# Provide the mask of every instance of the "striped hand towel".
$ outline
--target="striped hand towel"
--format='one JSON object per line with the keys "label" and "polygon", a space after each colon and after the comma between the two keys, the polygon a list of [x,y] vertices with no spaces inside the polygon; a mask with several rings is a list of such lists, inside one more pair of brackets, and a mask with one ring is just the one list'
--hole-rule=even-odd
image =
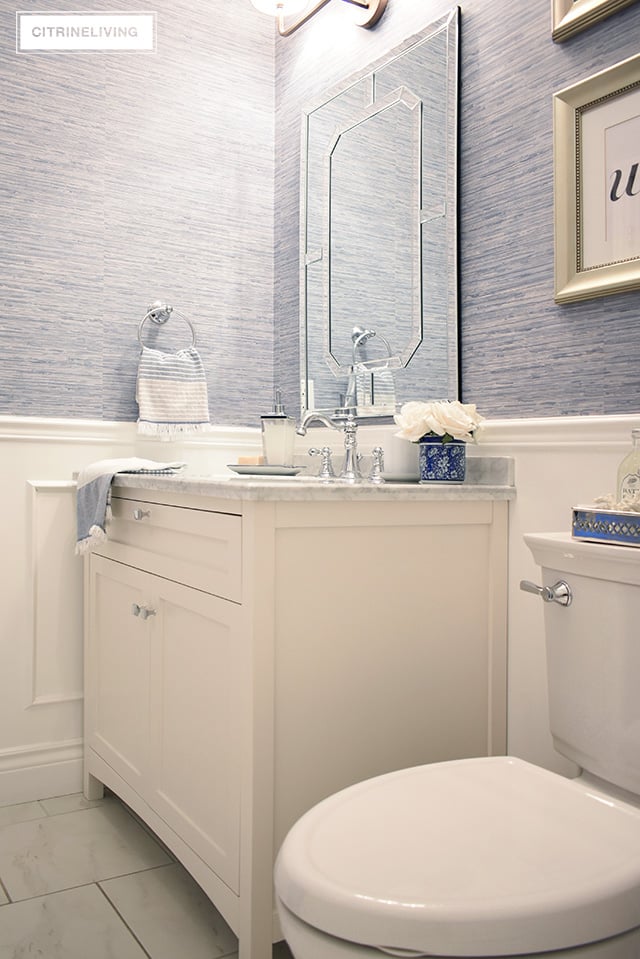
{"label": "striped hand towel", "polygon": [[80,471],[77,478],[77,531],[76,554],[84,554],[106,538],[106,523],[109,509],[112,479],[116,473],[149,473],[172,474],[182,469],[185,464],[181,462],[165,463],[134,457],[130,458],[102,460],[91,464]]}
{"label": "striped hand towel", "polygon": [[200,355],[193,346],[171,354],[143,346],[140,360],[137,383],[136,398],[139,408],[138,431],[145,434],[160,435],[167,438],[177,435],[210,429],[206,376]]}

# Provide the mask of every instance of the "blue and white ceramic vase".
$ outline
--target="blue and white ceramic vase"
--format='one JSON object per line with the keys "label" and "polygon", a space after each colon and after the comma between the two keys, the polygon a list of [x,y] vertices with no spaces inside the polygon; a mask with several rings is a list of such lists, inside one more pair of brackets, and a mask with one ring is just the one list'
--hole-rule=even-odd
{"label": "blue and white ceramic vase", "polygon": [[425,435],[419,441],[419,459],[420,483],[461,483],[465,480],[466,462],[466,443],[462,440],[450,440],[444,443],[441,437],[433,435]]}

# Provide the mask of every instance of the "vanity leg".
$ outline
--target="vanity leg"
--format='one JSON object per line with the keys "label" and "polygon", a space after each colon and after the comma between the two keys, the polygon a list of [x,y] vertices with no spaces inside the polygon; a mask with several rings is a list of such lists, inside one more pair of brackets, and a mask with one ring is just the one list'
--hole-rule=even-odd
{"label": "vanity leg", "polygon": [[84,782],[83,793],[86,800],[95,800],[102,799],[104,795],[104,786],[102,782],[86,771],[84,777]]}

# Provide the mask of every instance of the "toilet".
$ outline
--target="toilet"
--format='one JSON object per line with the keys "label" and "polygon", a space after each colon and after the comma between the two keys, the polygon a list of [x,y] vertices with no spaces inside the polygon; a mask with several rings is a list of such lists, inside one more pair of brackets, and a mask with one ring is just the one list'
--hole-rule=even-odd
{"label": "toilet", "polygon": [[582,768],[577,779],[569,779],[514,757],[493,757],[451,761],[400,770],[349,787],[312,807],[288,832],[275,865],[276,900],[282,931],[296,959],[381,959],[385,955],[405,957],[577,959],[640,959],[640,549],[579,541],[566,534],[530,534],[524,538],[542,572],[543,585],[569,584],[570,598],[563,587],[544,605],[551,731],[556,749]]}

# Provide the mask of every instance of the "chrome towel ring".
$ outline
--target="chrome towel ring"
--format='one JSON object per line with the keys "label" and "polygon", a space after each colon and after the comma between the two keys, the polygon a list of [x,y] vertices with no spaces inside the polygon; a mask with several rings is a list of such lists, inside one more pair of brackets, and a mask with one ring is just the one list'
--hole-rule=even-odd
{"label": "chrome towel ring", "polygon": [[195,347],[196,341],[196,335],[194,327],[191,321],[182,313],[170,305],[156,300],[154,303],[148,306],[146,313],[139,325],[138,330],[138,339],[141,346],[145,346],[142,339],[142,332],[145,321],[150,320],[157,325],[164,325],[169,319],[173,312],[182,319],[188,326],[191,332],[192,337],[191,348]]}

